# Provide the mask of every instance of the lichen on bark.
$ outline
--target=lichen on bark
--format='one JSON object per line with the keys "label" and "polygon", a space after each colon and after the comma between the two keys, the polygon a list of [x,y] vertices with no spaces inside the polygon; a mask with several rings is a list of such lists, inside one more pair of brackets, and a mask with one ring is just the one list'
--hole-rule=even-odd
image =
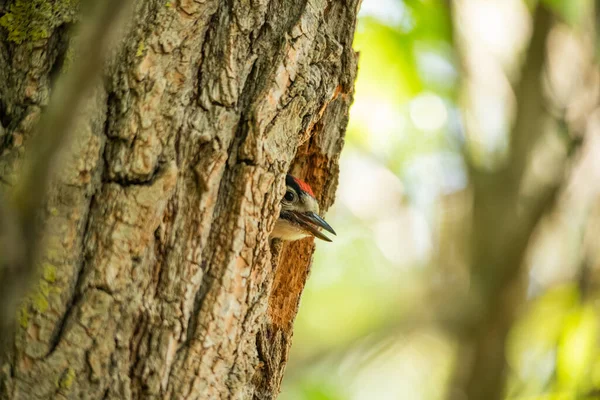
{"label": "lichen on bark", "polygon": [[80,0],[16,0],[11,3],[7,13],[0,17],[0,26],[7,30],[7,40],[20,44],[26,41],[35,42],[41,39],[45,39],[49,38],[55,28],[65,23],[71,23],[75,21],[78,15],[79,5]]}

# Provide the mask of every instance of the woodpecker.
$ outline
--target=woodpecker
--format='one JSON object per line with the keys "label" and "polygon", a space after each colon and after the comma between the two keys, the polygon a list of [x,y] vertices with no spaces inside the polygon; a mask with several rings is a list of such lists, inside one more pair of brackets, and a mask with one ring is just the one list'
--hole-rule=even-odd
{"label": "woodpecker", "polygon": [[279,218],[276,223],[273,231],[270,237],[290,241],[295,241],[309,236],[313,236],[326,241],[331,242],[329,238],[320,231],[321,228],[335,235],[335,231],[323,218],[318,215],[319,211],[319,206],[310,187],[306,182],[287,174],[286,177],[286,192],[281,201],[281,209]]}

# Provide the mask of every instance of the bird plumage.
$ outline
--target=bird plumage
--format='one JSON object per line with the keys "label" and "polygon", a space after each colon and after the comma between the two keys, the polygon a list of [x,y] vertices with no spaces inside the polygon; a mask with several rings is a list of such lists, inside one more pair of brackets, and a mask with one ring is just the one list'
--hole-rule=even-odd
{"label": "bird plumage", "polygon": [[286,177],[286,192],[281,201],[281,208],[280,215],[273,231],[270,237],[290,241],[295,241],[309,236],[313,236],[326,241],[332,241],[319,230],[323,229],[335,235],[336,234],[332,227],[323,219],[319,215],[319,205],[310,186],[305,182],[288,174]]}

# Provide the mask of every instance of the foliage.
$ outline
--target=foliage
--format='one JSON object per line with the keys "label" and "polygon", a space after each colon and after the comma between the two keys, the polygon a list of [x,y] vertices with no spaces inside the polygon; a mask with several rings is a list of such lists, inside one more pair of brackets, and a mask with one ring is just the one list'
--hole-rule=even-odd
{"label": "foliage", "polygon": [[[359,74],[342,163],[337,206],[326,216],[339,233],[335,243],[317,246],[315,261],[297,320],[290,363],[281,398],[286,399],[444,399],[453,372],[462,362],[456,359],[455,337],[426,321],[437,300],[431,296],[431,287],[461,285],[461,270],[441,271],[436,252],[449,244],[440,242],[438,227],[441,206],[454,205],[470,185],[463,155],[467,140],[488,140],[465,132],[465,121],[480,111],[464,107],[464,88],[469,85],[459,58],[454,31],[463,29],[457,15],[451,15],[446,2],[431,0],[364,0],[354,45],[359,53]],[[583,292],[578,275],[580,253],[581,231],[573,221],[568,229],[554,220],[539,228],[532,251],[527,300],[517,308],[517,319],[509,334],[505,352],[508,365],[506,399],[580,399],[597,392],[600,383],[599,318],[593,294]],[[511,57],[520,60],[522,45],[504,44],[512,37],[507,30],[530,29],[504,22],[495,27],[480,21],[481,38],[471,38],[485,48],[492,43],[512,51]],[[546,0],[546,4],[578,33],[584,29],[592,2]],[[512,126],[509,95],[502,113],[486,114],[497,126]],[[479,12],[489,13],[486,22],[503,19],[491,11],[503,1],[482,3],[468,2]],[[577,210],[561,207],[555,220],[568,221]],[[481,52],[481,48],[466,48],[471,43],[461,43],[462,51]],[[447,273],[456,275],[454,283],[442,281]],[[461,208],[450,211],[450,218],[458,218]],[[486,102],[476,102],[469,105],[486,109]],[[535,280],[552,275],[550,283]],[[490,88],[496,86],[491,71],[489,81]],[[478,68],[490,68],[486,60]],[[503,34],[492,37],[494,28]],[[451,17],[458,26],[453,31]],[[501,63],[506,63],[505,55],[500,55]],[[494,139],[497,147],[504,141]]]}

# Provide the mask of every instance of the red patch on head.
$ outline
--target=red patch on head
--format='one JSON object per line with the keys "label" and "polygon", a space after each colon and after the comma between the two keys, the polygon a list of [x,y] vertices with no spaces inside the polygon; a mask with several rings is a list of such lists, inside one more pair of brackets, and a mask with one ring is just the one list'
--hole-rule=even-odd
{"label": "red patch on head", "polygon": [[294,179],[295,181],[302,190],[307,193],[313,197],[315,197],[315,196],[310,186],[305,182],[299,179],[294,177]]}

